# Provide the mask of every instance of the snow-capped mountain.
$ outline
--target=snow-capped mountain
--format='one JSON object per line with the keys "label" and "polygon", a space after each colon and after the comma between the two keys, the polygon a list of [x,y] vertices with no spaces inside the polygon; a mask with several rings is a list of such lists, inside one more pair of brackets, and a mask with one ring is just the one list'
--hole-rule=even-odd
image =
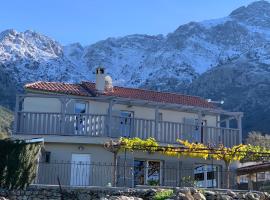
{"label": "snow-capped mountain", "polygon": [[[176,91],[199,95],[207,98],[220,99],[226,99],[225,107],[229,109],[247,111],[245,120],[256,121],[252,116],[250,108],[255,109],[263,106],[270,107],[270,102],[257,93],[265,90],[270,82],[270,28],[270,3],[266,1],[257,1],[246,7],[241,7],[235,10],[227,17],[199,22],[192,22],[180,26],[174,31],[167,35],[157,35],[153,36],[136,34],[118,38],[110,38],[85,47],[77,43],[65,46],[41,34],[32,31],[18,32],[14,30],[6,30],[0,34],[0,85],[4,86],[0,89],[0,93],[7,97],[0,98],[0,102],[7,104],[6,98],[13,98],[15,91],[22,87],[23,83],[41,80],[56,81],[78,82],[82,80],[94,80],[94,73],[96,67],[102,65],[113,78],[114,84],[135,87],[140,87],[170,91]],[[270,130],[270,129],[260,129],[260,123],[247,129]],[[270,123],[270,118],[268,114],[265,123]],[[247,106],[252,101],[252,107]]]}

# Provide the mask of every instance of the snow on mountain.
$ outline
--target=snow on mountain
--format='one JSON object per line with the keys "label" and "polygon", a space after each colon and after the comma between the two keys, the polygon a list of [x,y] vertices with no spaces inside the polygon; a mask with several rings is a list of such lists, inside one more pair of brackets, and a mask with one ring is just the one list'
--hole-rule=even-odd
{"label": "snow on mountain", "polygon": [[32,31],[18,32],[14,30],[6,30],[0,34],[0,59],[1,67],[11,74],[15,79],[19,85],[29,82],[37,80],[49,80],[54,81],[58,80],[67,81],[79,81],[83,76],[76,71],[77,66],[64,56],[62,46],[57,42],[45,36]]}
{"label": "snow on mountain", "polygon": [[136,87],[146,87],[167,90],[175,90],[179,88],[185,87],[198,77],[203,73],[215,66],[226,64],[249,52],[250,56],[255,56],[260,57],[259,62],[265,63],[269,63],[268,50],[263,47],[268,45],[270,32],[268,24],[270,20],[268,13],[270,13],[270,3],[263,1],[259,1],[233,11],[228,17],[200,22],[192,22],[180,26],[173,32],[166,36],[160,35],[153,36],[136,34],[118,38],[109,38],[91,45],[84,47],[78,43],[71,44],[63,47],[57,42],[41,34],[31,31],[26,31],[21,33],[14,30],[6,30],[0,34],[0,61],[5,69],[13,74],[19,84],[37,80],[49,80],[75,82],[83,79],[94,80],[94,70],[98,65],[103,65],[112,76],[115,84]]}

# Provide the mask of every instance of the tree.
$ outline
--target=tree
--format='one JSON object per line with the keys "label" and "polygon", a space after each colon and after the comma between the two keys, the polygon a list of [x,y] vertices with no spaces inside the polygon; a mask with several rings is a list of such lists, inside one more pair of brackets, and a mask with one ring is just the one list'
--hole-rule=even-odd
{"label": "tree", "polygon": [[226,147],[223,145],[219,145],[219,147],[213,151],[215,152],[209,156],[217,160],[221,160],[224,161],[226,172],[226,187],[228,188],[230,187],[229,180],[229,172],[231,163],[235,161],[239,161],[245,158],[246,154],[247,146],[242,144],[238,145],[237,145],[230,148]]}
{"label": "tree", "polygon": [[41,148],[43,147],[43,142],[33,142],[29,143],[22,140],[17,140],[5,139],[0,141],[0,188],[15,189],[22,189],[31,184],[34,179],[36,175],[37,169],[37,163]]}
{"label": "tree", "polygon": [[261,132],[260,132],[253,131],[248,133],[248,138],[246,140],[246,144],[254,145],[255,146],[259,146],[267,148],[270,148],[270,135],[266,134],[264,135],[263,136]]}
{"label": "tree", "polygon": [[121,141],[122,140],[118,141],[111,140],[109,141],[104,144],[104,148],[112,153],[113,153],[113,183],[112,183],[114,187],[116,186],[116,182],[117,172],[116,168],[117,166],[117,155],[119,152],[121,148]]}

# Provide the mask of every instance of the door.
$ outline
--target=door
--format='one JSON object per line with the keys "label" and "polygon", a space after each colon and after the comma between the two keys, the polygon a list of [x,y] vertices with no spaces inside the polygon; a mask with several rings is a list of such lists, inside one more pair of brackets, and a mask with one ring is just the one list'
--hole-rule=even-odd
{"label": "door", "polygon": [[72,154],[71,174],[70,185],[73,186],[89,186],[90,180],[90,163],[91,159],[89,154]]}
{"label": "door", "polygon": [[86,119],[86,114],[85,116],[86,112],[87,106],[86,102],[76,102],[74,107],[75,115],[76,113],[75,128],[75,134],[82,135],[82,134],[86,134],[86,125],[85,127]]}
{"label": "door", "polygon": [[120,114],[120,132],[122,137],[131,137],[132,128],[133,116],[133,112],[131,111],[121,111]]}
{"label": "door", "polygon": [[190,142],[197,142],[201,143],[203,139],[203,132],[202,125],[203,125],[202,123],[200,127],[199,121],[198,119],[192,118],[184,118],[184,139],[186,139]]}
{"label": "door", "polygon": [[161,161],[149,160],[134,160],[134,186],[139,185],[149,185],[156,186],[161,184],[162,177],[161,176],[162,172],[161,171],[162,167],[161,165]]}
{"label": "door", "polygon": [[214,188],[218,187],[218,179],[219,181],[218,172],[218,166],[216,165],[198,165],[194,170],[194,178],[196,182],[197,187],[201,187]]}

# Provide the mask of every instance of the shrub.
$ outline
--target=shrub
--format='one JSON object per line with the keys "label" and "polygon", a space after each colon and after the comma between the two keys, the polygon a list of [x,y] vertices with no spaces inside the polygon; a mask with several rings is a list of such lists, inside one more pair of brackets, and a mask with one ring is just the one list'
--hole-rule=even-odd
{"label": "shrub", "polygon": [[155,196],[154,195],[154,200],[164,200],[171,197],[173,193],[173,190],[169,189],[168,190],[164,190],[157,192]]}

